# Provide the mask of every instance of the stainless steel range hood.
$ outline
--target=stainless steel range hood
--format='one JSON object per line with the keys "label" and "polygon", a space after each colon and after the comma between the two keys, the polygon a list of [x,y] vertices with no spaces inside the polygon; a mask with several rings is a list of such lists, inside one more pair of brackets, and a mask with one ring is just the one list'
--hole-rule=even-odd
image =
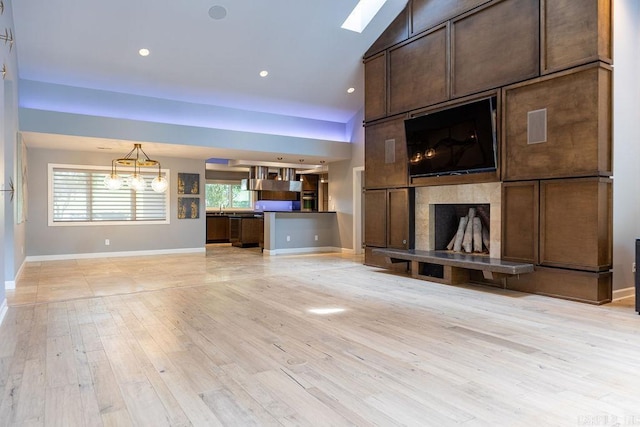
{"label": "stainless steel range hood", "polygon": [[278,179],[269,179],[269,171],[267,166],[252,166],[250,169],[249,179],[243,179],[241,185],[244,190],[261,191],[277,191],[300,192],[302,191],[302,181],[295,181],[295,169],[291,168],[279,168]]}

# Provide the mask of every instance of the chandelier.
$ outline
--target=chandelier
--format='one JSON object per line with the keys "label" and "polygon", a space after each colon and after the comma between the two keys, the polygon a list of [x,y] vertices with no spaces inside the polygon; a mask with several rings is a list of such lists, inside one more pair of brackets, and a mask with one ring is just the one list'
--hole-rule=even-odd
{"label": "chandelier", "polygon": [[122,166],[133,167],[134,171],[129,180],[128,185],[135,191],[144,191],[146,187],[146,183],[143,178],[140,172],[140,167],[158,167],[158,176],[152,180],[151,185],[153,191],[160,193],[165,192],[168,186],[168,182],[162,175],[160,162],[150,159],[146,153],[142,149],[140,143],[135,143],[133,149],[122,158],[112,160],[111,174],[107,175],[104,181],[105,186],[112,190],[120,189],[123,185],[123,179],[118,175],[117,170],[118,165]]}

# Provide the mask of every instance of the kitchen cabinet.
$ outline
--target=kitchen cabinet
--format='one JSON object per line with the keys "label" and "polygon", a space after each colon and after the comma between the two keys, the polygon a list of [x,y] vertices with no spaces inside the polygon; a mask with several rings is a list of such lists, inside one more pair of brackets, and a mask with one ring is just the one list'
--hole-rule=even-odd
{"label": "kitchen cabinet", "polygon": [[206,224],[206,239],[207,243],[229,243],[229,216],[213,215],[207,215]]}
{"label": "kitchen cabinet", "polygon": [[263,218],[255,217],[231,216],[229,219],[230,241],[233,246],[242,247],[252,247],[259,246],[263,239],[262,235],[263,231]]}

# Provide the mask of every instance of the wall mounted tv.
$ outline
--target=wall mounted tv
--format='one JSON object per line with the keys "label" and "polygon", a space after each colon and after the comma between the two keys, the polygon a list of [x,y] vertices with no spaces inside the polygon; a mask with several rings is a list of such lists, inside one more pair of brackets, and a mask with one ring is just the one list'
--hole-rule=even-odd
{"label": "wall mounted tv", "polygon": [[496,97],[492,97],[405,120],[405,129],[411,177],[439,176],[444,175],[457,175],[481,172],[495,171],[497,163],[496,139]]}

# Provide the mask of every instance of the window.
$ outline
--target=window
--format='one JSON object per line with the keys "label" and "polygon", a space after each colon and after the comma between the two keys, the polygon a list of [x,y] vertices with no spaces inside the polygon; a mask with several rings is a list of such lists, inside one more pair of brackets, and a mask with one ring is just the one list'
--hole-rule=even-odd
{"label": "window", "polygon": [[[168,213],[169,199],[169,191],[162,193],[157,193],[151,190],[149,183],[157,174],[157,170],[142,171],[141,174],[147,183],[147,190],[138,192],[132,190],[126,185],[117,190],[111,190],[105,187],[104,182],[105,177],[110,173],[110,168],[93,166],[59,165],[49,164],[49,225],[92,225],[109,223],[128,224],[136,224],[147,223],[159,224],[169,223]],[[117,171],[126,183],[130,175],[125,171]],[[168,179],[168,170],[162,170],[163,175]]]}
{"label": "window", "polygon": [[252,191],[243,190],[239,182],[233,181],[208,181],[205,186],[206,207],[209,209],[251,209],[253,205]]}

